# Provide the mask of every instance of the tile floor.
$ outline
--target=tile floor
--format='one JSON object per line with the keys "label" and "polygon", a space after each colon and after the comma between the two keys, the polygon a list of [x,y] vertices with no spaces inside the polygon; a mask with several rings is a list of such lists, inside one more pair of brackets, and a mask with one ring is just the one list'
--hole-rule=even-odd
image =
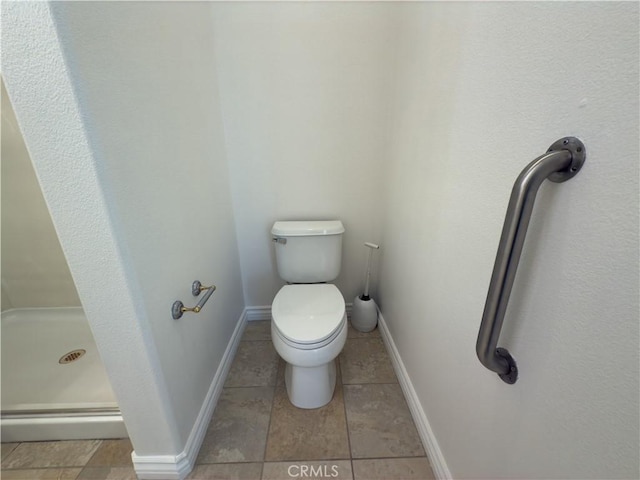
{"label": "tile floor", "polygon": [[[190,479],[286,480],[331,478],[338,480],[426,480],[434,477],[378,330],[365,334],[350,329],[346,345],[338,360],[338,383],[332,402],[318,410],[299,410],[289,403],[284,385],[284,363],[271,345],[269,321],[250,322],[245,330],[222,393],[206,434]],[[128,439],[13,443],[2,443],[2,479],[119,480],[136,480],[130,456],[132,447]]]}

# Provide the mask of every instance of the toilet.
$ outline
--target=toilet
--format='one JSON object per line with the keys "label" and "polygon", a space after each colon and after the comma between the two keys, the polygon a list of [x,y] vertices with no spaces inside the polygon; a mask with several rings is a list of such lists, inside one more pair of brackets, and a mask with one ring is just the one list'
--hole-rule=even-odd
{"label": "toilet", "polygon": [[341,267],[342,239],[344,228],[340,220],[328,221],[276,221],[271,231],[274,240],[277,268],[280,277],[288,283],[277,292],[272,304],[271,337],[276,350],[286,363],[285,374],[285,383],[288,396],[292,404],[299,408],[310,409],[318,408],[331,402],[336,382],[336,369],[335,360],[345,345],[347,334],[347,320],[344,298],[336,286],[330,283],[338,276]]}

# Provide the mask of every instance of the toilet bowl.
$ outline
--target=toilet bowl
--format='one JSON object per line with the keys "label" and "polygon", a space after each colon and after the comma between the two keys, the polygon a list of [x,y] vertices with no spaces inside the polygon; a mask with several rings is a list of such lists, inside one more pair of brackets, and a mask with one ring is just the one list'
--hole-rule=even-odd
{"label": "toilet bowl", "polygon": [[274,299],[272,306],[271,336],[276,351],[286,362],[285,383],[290,402],[297,407],[308,409],[318,408],[331,402],[336,382],[336,372],[335,359],[345,345],[347,334],[347,320],[344,299],[337,287],[332,284],[293,284],[282,287]]}
{"label": "toilet bowl", "polygon": [[341,268],[342,240],[345,229],[340,219],[323,221],[276,221],[271,230],[278,273],[281,278],[288,283],[279,290],[272,303],[271,337],[276,351],[286,361],[285,384],[290,401],[295,406],[308,409],[319,408],[331,401],[336,381],[336,371],[335,360],[346,343],[347,327],[344,298],[336,286],[330,283],[338,277]]}

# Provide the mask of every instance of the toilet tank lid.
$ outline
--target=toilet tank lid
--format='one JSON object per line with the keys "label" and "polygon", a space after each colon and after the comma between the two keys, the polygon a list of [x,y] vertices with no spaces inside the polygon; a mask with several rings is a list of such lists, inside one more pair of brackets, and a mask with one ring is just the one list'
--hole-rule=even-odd
{"label": "toilet tank lid", "polygon": [[333,220],[329,221],[279,221],[275,222],[270,233],[280,236],[308,236],[331,235],[343,234],[345,230],[341,220]]}

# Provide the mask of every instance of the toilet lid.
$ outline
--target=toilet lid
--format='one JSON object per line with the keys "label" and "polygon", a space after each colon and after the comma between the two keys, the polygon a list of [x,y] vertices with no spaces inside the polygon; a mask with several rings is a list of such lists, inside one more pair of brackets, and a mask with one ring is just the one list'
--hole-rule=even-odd
{"label": "toilet lid", "polygon": [[282,335],[289,340],[296,343],[309,344],[321,342],[333,334],[340,326],[345,313],[345,306],[344,299],[336,286],[332,284],[297,284],[283,286],[274,299],[272,306],[272,316],[274,324]]}

